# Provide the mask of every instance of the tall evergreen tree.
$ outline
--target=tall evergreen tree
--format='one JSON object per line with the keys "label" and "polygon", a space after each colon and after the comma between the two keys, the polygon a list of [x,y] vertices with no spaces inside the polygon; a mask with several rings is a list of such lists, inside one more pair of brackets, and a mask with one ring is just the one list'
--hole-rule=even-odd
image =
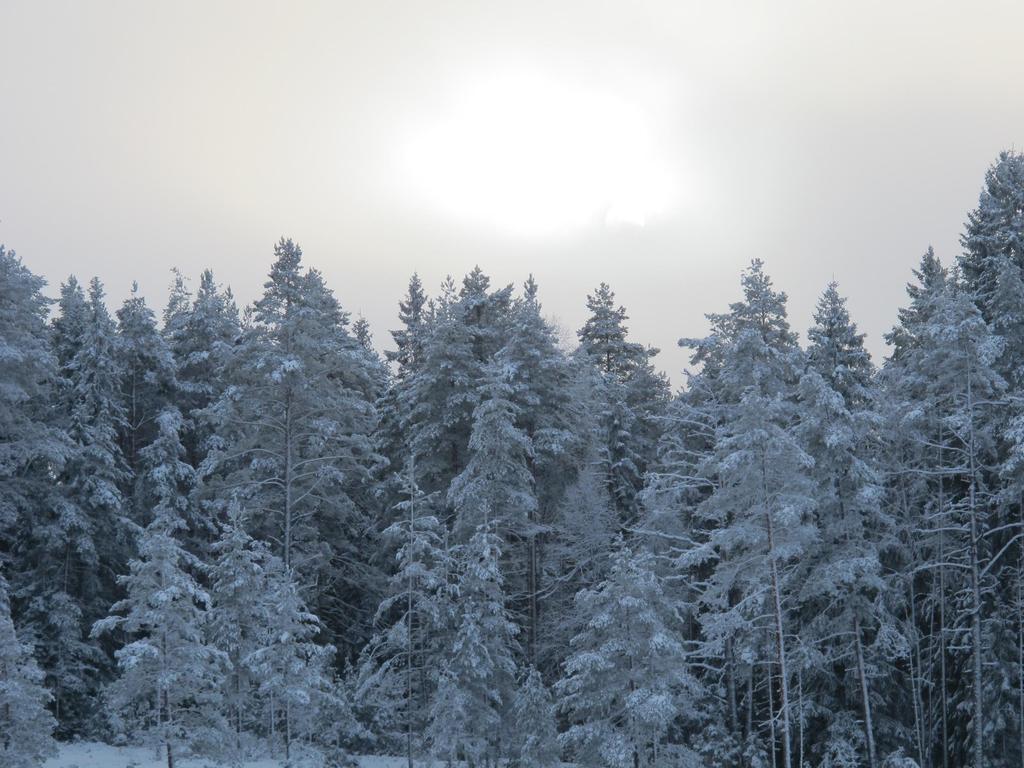
{"label": "tall evergreen tree", "polygon": [[55,504],[53,478],[68,456],[70,445],[59,428],[53,403],[57,382],[57,363],[50,347],[46,319],[49,301],[41,294],[46,282],[28,270],[14,252],[0,246],[0,543],[0,551],[12,556],[30,534],[31,527],[43,507]]}
{"label": "tall evergreen tree", "polygon": [[57,752],[52,736],[56,723],[47,707],[51,697],[43,684],[43,675],[33,658],[31,648],[18,639],[11,616],[7,581],[0,573],[0,761],[10,768],[33,768]]}
{"label": "tall evergreen tree", "polygon": [[428,738],[436,757],[450,761],[463,760],[471,767],[487,761],[497,761],[508,744],[507,720],[506,713],[511,702],[516,670],[514,659],[516,627],[506,611],[502,576],[500,571],[501,541],[485,519],[471,539],[458,550],[458,579],[455,591],[452,640],[446,659],[440,671],[439,680],[431,708]]}
{"label": "tall evergreen tree", "polygon": [[555,691],[569,726],[560,739],[580,763],[621,768],[672,764],[664,742],[676,721],[692,714],[697,691],[679,635],[675,609],[666,598],[648,555],[620,544],[606,580],[577,594],[576,607],[582,618],[582,630],[572,639],[571,649]]}
{"label": "tall evergreen tree", "polygon": [[309,600],[333,634],[357,645],[364,629],[357,625],[347,605],[363,601],[368,578],[363,543],[370,530],[374,476],[381,462],[371,437],[378,418],[371,398],[373,385],[365,353],[346,330],[348,319],[316,270],[302,271],[301,251],[292,241],[282,239],[275,248],[276,257],[262,298],[255,304],[253,320],[232,362],[229,387],[207,413],[218,432],[215,448],[205,462],[205,472],[214,475],[208,491],[236,489],[243,494],[252,534],[273,544],[288,570],[310,591]]}
{"label": "tall evergreen tree", "polygon": [[155,437],[157,430],[156,418],[170,402],[174,394],[175,380],[175,365],[171,352],[157,328],[154,314],[138,291],[138,285],[133,283],[131,295],[117,312],[118,332],[118,355],[122,376],[122,393],[125,418],[121,431],[121,449],[129,470],[133,475],[139,472],[140,453]]}
{"label": "tall evergreen tree", "polygon": [[184,461],[184,450],[180,442],[181,416],[175,409],[165,409],[158,417],[158,436],[139,456],[145,467],[145,478],[157,500],[151,520],[139,538],[139,555],[129,563],[129,573],[120,579],[128,594],[111,607],[111,616],[96,623],[92,633],[99,635],[118,629],[132,639],[116,653],[120,674],[112,689],[112,700],[131,726],[164,749],[168,768],[174,768],[174,756],[179,747],[210,740],[224,730],[220,715],[220,696],[226,658],[222,652],[208,645],[203,634],[210,598],[197,580],[196,572],[202,569],[201,563],[184,549],[180,541],[195,470]]}

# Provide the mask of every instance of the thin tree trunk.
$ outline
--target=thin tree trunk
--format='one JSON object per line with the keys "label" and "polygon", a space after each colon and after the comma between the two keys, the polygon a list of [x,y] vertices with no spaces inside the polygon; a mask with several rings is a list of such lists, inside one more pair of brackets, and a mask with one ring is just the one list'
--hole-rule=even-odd
{"label": "thin tree trunk", "polygon": [[[942,723],[942,739],[941,750],[942,768],[949,768],[948,761],[949,729],[947,683],[946,634],[945,600],[946,596],[945,573],[945,531],[939,530],[939,559],[940,563],[939,572],[939,615],[940,619],[939,636],[940,660],[940,703]],[[938,463],[940,470],[938,481],[939,487],[939,503],[940,525],[943,525],[943,519],[945,507],[944,486],[944,479],[941,471],[944,466],[942,444],[943,434],[940,426],[939,436]]]}
{"label": "thin tree trunk", "polygon": [[973,642],[973,724],[972,722],[974,768],[984,768],[983,713],[981,603],[981,594],[979,556],[979,541],[981,533],[979,529],[976,496],[977,475],[976,458],[976,443],[974,431],[974,409],[971,372],[967,370],[967,387],[968,409],[970,481],[969,486],[970,546],[972,588],[971,587],[972,614],[971,627]]}
{"label": "thin tree trunk", "polygon": [[771,664],[769,661],[766,665],[767,686],[769,734],[770,740],[770,747],[769,751],[771,756],[772,768],[777,768],[777,744],[774,701],[774,696]]}
{"label": "thin tree trunk", "polygon": [[[407,655],[406,678],[406,752],[408,768],[413,768],[412,741],[412,729],[413,689],[412,685],[413,669],[413,600],[414,578],[410,572],[407,588]],[[416,494],[414,464],[414,454],[410,460],[409,536],[411,541],[415,535],[415,506]]]}
{"label": "thin tree trunk", "polygon": [[791,730],[789,716],[789,698],[784,628],[781,595],[777,565],[774,553],[774,531],[770,512],[766,514],[767,526],[770,574],[775,624],[777,659],[780,671],[780,706],[783,746],[783,768],[792,768],[791,745]]}
{"label": "thin tree trunk", "polygon": [[286,395],[284,424],[285,428],[284,487],[285,494],[284,547],[284,564],[289,571],[291,566],[292,522],[292,447],[291,399],[290,395]]}
{"label": "thin tree trunk", "polygon": [[[1017,586],[1018,650],[1018,662],[1019,734],[1019,746],[1021,765],[1024,768],[1024,543],[1019,544]],[[1024,494],[1019,499],[1019,510],[1022,525],[1024,525]]]}
{"label": "thin tree trunk", "polygon": [[798,699],[798,708],[797,712],[798,722],[798,768],[802,768],[804,764],[804,717],[803,698],[802,675],[802,668],[798,668],[797,672],[798,680],[798,691],[797,695]]}
{"label": "thin tree trunk", "polygon": [[729,726],[734,736],[738,735],[740,731],[740,725],[738,721],[736,684],[735,677],[735,659],[734,659],[732,638],[727,638],[725,647],[726,663],[727,698],[728,698]]}
{"label": "thin tree trunk", "polygon": [[865,733],[868,756],[868,768],[877,768],[877,757],[874,736],[873,719],[863,653],[860,622],[859,617],[855,617],[854,628],[858,670],[863,708]]}

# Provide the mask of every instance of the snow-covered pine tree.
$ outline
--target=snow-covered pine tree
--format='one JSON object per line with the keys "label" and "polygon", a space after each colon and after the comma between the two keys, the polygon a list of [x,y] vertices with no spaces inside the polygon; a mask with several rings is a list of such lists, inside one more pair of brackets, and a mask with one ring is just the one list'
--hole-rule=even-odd
{"label": "snow-covered pine tree", "polygon": [[[50,349],[46,324],[49,300],[41,294],[46,282],[28,270],[14,252],[0,246],[0,542],[6,542],[5,550],[10,552],[21,545],[21,540],[41,504],[53,503],[53,473],[59,470],[69,451],[68,441],[57,426],[53,403],[57,374],[56,359]],[[14,526],[20,526],[16,539]]]}
{"label": "snow-covered pine tree", "polygon": [[123,421],[115,328],[103,302],[103,290],[98,280],[92,280],[88,300],[73,279],[62,287],[59,317],[53,322],[54,344],[60,365],[60,379],[56,399],[56,425],[65,431],[70,445],[66,460],[51,482],[56,492],[32,515],[19,539],[14,578],[20,628],[33,642],[53,697],[59,737],[76,736],[99,726],[95,716],[100,710],[97,695],[101,680],[111,664],[100,645],[86,638],[93,622],[103,616],[119,592],[113,576],[124,567],[132,545],[121,489],[128,478],[116,436]]}
{"label": "snow-covered pine tree", "polygon": [[400,478],[405,498],[397,504],[395,520],[383,533],[383,537],[394,545],[397,566],[389,582],[388,592],[377,610],[375,621],[378,629],[362,653],[356,684],[357,698],[361,708],[367,710],[372,732],[385,743],[404,754],[410,767],[421,752],[429,705],[448,638],[446,633],[450,611],[449,574],[451,569],[446,544],[446,534],[435,515],[436,497],[425,496],[415,483],[414,461],[410,460]]}
{"label": "snow-covered pine tree", "polygon": [[525,563],[515,569],[524,572],[521,606],[516,609],[522,613],[526,656],[531,664],[538,665],[543,596],[548,590],[544,580],[548,542],[558,507],[562,503],[567,489],[575,479],[582,460],[585,440],[574,433],[582,421],[582,404],[571,400],[571,369],[564,353],[559,348],[554,329],[541,315],[537,284],[531,276],[523,286],[523,295],[512,305],[511,326],[507,341],[494,357],[492,365],[505,376],[508,386],[507,398],[515,408],[515,425],[532,449],[525,457],[535,503],[527,508],[525,524],[516,533]]}
{"label": "snow-covered pine tree", "polygon": [[185,430],[182,437],[189,463],[198,468],[207,454],[207,443],[213,431],[212,426],[200,414],[221,396],[228,382],[226,375],[235,344],[240,334],[239,314],[230,290],[219,288],[211,271],[204,270],[194,300],[186,290],[183,277],[177,272],[168,305],[164,313],[163,334],[174,357],[176,382],[175,401],[185,420]]}
{"label": "snow-covered pine tree", "polygon": [[240,492],[248,516],[249,533],[272,544],[291,577],[297,578],[332,639],[339,638],[354,647],[362,644],[367,627],[356,620],[350,606],[373,598],[374,590],[366,559],[370,549],[363,545],[370,532],[375,474],[382,462],[371,437],[378,420],[372,398],[373,381],[365,353],[347,331],[348,317],[324,283],[319,271],[302,269],[300,247],[283,238],[275,247],[275,259],[263,295],[255,305],[252,324],[245,333],[226,374],[231,382],[220,399],[206,412],[217,431],[215,448],[206,459],[207,493],[225,501],[229,492]]}
{"label": "snow-covered pine tree", "polygon": [[530,667],[525,672],[517,688],[511,711],[513,742],[512,759],[519,768],[553,768],[560,764],[560,748],[557,737],[556,713],[551,694],[536,668]]}
{"label": "snow-covered pine tree", "polygon": [[664,741],[675,723],[693,713],[697,690],[679,634],[675,609],[665,595],[648,553],[632,550],[620,541],[606,580],[577,594],[576,603],[581,631],[572,639],[562,678],[553,686],[558,704],[570,727],[559,737],[580,764],[613,768],[642,768],[672,764],[673,759]]}
{"label": "snow-covered pine tree", "polygon": [[506,610],[503,580],[499,566],[502,542],[485,517],[469,542],[459,547],[456,554],[458,575],[452,607],[452,632],[447,657],[443,663],[431,708],[427,737],[435,756],[446,761],[465,761],[471,768],[487,762],[497,762],[508,749],[509,740],[507,712],[512,700],[515,679],[516,627]]}
{"label": "snow-covered pine tree", "polygon": [[[175,364],[170,350],[157,328],[154,314],[138,291],[138,284],[133,282],[131,295],[117,312],[118,350],[119,365],[122,372],[122,396],[125,419],[120,432],[121,449],[131,475],[140,474],[140,451],[154,439],[158,429],[156,418],[171,401],[175,386]],[[145,524],[144,520],[137,509],[132,511],[136,523]],[[125,488],[124,494],[134,496],[133,489]]]}
{"label": "snow-covered pine tree", "polygon": [[209,586],[210,604],[205,630],[208,643],[226,655],[227,669],[222,691],[223,708],[230,728],[233,732],[235,757],[240,759],[245,749],[246,735],[261,730],[260,713],[257,699],[258,677],[248,663],[267,635],[267,625],[273,615],[274,607],[267,604],[268,582],[267,570],[271,557],[265,544],[255,540],[246,533],[243,523],[244,517],[238,501],[229,504],[228,512],[219,537],[212,549],[214,560],[209,569]]}
{"label": "snow-covered pine tree", "polygon": [[[676,455],[683,460],[677,471],[665,463],[660,472],[677,487],[662,487],[666,500],[680,500],[693,526],[677,562],[693,572],[702,587],[695,598],[701,635],[701,652],[709,666],[719,665],[726,684],[725,716],[734,738],[754,746],[762,739],[752,717],[756,709],[767,727],[765,751],[779,754],[783,768],[794,767],[793,749],[796,744],[787,642],[791,635],[791,613],[797,606],[798,585],[793,578],[795,566],[815,536],[813,488],[808,474],[814,460],[802,449],[796,431],[799,416],[795,392],[804,358],[786,318],[786,294],[776,291],[758,259],[742,275],[743,300],[732,304],[728,313],[708,315],[712,331],[704,340],[684,340],[696,350],[693,360],[706,366],[693,385],[693,415],[681,414],[680,427],[691,434],[692,451]],[[767,670],[768,712],[753,702],[756,669]],[[746,722],[740,723],[740,685],[746,675]]]}
{"label": "snow-covered pine tree", "polygon": [[469,456],[469,442],[475,408],[480,402],[480,388],[484,368],[506,339],[511,287],[489,292],[489,279],[477,268],[463,280],[459,292],[450,276],[446,278],[422,333],[422,347],[412,374],[398,379],[397,412],[401,414],[407,452],[417,455],[417,481],[426,493],[446,492],[453,478],[465,469]]}
{"label": "snow-covered pine tree", "polygon": [[532,442],[516,424],[519,410],[510,400],[512,392],[506,370],[498,364],[491,364],[485,371],[480,394],[481,402],[474,410],[472,431],[469,442],[469,459],[464,470],[452,481],[448,493],[448,503],[455,511],[453,532],[457,541],[464,543],[477,531],[486,517],[493,531],[503,536],[509,542],[518,542],[530,534],[526,527],[537,507],[529,464],[534,455]]}
{"label": "snow-covered pine tree", "polygon": [[586,298],[591,315],[577,333],[580,343],[580,352],[602,372],[605,380],[605,391],[602,405],[607,483],[626,526],[634,523],[637,513],[637,497],[642,487],[644,476],[654,458],[660,433],[660,420],[669,402],[668,379],[654,371],[651,360],[659,351],[627,340],[626,311],[622,306],[615,306],[615,295],[606,283],[601,283],[597,290]]}
{"label": "snow-covered pine tree", "polygon": [[615,295],[607,283],[602,282],[593,294],[587,295],[586,306],[591,314],[577,333],[581,347],[603,373],[621,380],[627,378],[636,366],[645,356],[644,347],[640,344],[627,341],[628,329],[625,325],[628,316],[624,307],[615,305]]}
{"label": "snow-covered pine tree", "polygon": [[999,291],[998,282],[1006,261],[1024,270],[1024,152],[1004,151],[987,171],[977,208],[970,212],[961,241],[964,251],[959,260],[965,283],[981,309],[987,321],[994,322],[1001,308],[994,299]]}
{"label": "snow-covered pine tree", "polygon": [[323,629],[318,617],[309,611],[301,596],[299,586],[290,569],[278,557],[270,557],[266,570],[265,593],[258,598],[264,621],[256,649],[242,660],[258,681],[258,690],[272,753],[282,744],[286,762],[291,759],[295,743],[309,744],[316,738],[320,712],[333,697],[334,680],[330,670],[335,650],[333,646],[319,644],[316,639]]}
{"label": "snow-covered pine tree", "polygon": [[0,763],[7,768],[34,768],[57,752],[52,736],[56,723],[48,708],[51,697],[43,683],[43,675],[33,657],[31,648],[18,639],[11,616],[8,583],[0,573]]}
{"label": "snow-covered pine tree", "polygon": [[144,480],[157,500],[151,520],[139,537],[138,557],[131,560],[128,573],[119,579],[128,596],[111,606],[111,616],[94,624],[94,636],[117,631],[132,639],[116,652],[120,675],[111,687],[111,701],[133,730],[151,742],[163,746],[168,768],[173,768],[176,751],[196,743],[210,745],[225,730],[220,707],[226,655],[205,641],[204,628],[208,615],[209,596],[196,579],[202,564],[184,549],[180,537],[186,525],[189,494],[195,481],[194,469],[184,461],[184,449],[180,442],[181,414],[170,407],[157,416],[158,434],[152,443],[141,451],[140,459],[145,469]]}
{"label": "snow-covered pine tree", "polygon": [[429,309],[425,292],[418,274],[414,273],[410,279],[406,295],[399,303],[399,319],[404,327],[390,332],[397,349],[385,352],[386,359],[397,364],[397,375],[400,379],[406,377],[411,370],[415,369],[421,357],[424,340],[424,327],[428,320]]}
{"label": "snow-covered pine tree", "polygon": [[369,323],[365,317],[360,314],[352,324],[352,335],[360,350],[364,353],[371,381],[371,399],[376,402],[384,395],[389,386],[390,372],[385,361],[376,350],[373,345],[373,338]]}
{"label": "snow-covered pine tree", "polygon": [[60,369],[63,371],[80,348],[88,317],[88,306],[83,288],[73,274],[72,275],[61,285],[57,316],[52,320],[52,348]]}
{"label": "snow-covered pine tree", "polygon": [[[830,283],[819,300],[808,336],[807,368],[800,382],[800,440],[815,462],[811,472],[819,537],[802,558],[804,588],[800,595],[799,629],[803,666],[799,669],[800,697],[815,703],[807,712],[799,711],[800,752],[822,759],[837,750],[850,752],[870,768],[879,768],[875,705],[881,697],[871,678],[875,665],[869,640],[898,622],[884,614],[886,585],[880,555],[892,542],[892,521],[886,513],[881,476],[878,468],[880,423],[871,360],[834,281]],[[840,676],[822,663],[829,658],[853,659]],[[846,724],[859,722],[852,739]]]}

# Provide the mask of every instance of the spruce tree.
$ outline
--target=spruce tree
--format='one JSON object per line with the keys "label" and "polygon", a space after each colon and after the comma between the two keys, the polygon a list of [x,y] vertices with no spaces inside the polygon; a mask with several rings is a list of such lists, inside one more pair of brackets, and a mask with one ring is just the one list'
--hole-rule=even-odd
{"label": "spruce tree", "polygon": [[11,617],[8,583],[0,573],[0,762],[10,768],[34,768],[57,752],[52,736],[56,723],[48,708],[51,696],[43,684],[43,675],[33,657],[31,648],[19,640]]}
{"label": "spruce tree", "polygon": [[395,520],[383,533],[384,540],[394,543],[396,568],[389,581],[387,593],[377,610],[375,620],[377,630],[363,651],[358,672],[357,695],[362,707],[369,709],[374,733],[403,754],[410,766],[421,750],[428,708],[437,680],[436,671],[442,660],[447,638],[450,564],[446,543],[446,534],[435,515],[436,497],[425,496],[414,482],[414,464],[411,459],[401,477],[404,500],[398,503]]}
{"label": "spruce tree", "polygon": [[155,316],[138,292],[138,285],[133,283],[131,295],[117,312],[119,366],[122,372],[122,398],[125,417],[120,436],[121,449],[130,473],[134,475],[139,473],[140,452],[155,438],[157,430],[156,418],[173,398],[175,383],[175,365],[171,352],[156,326]]}
{"label": "spruce tree", "polygon": [[559,738],[580,763],[621,768],[666,765],[664,743],[673,724],[691,712],[697,691],[678,632],[675,610],[665,596],[649,555],[641,551],[633,551],[620,542],[606,580],[577,594],[576,609],[581,618],[581,631],[572,639],[562,678],[553,687],[569,727]]}
{"label": "spruce tree", "polygon": [[186,526],[188,497],[195,480],[193,468],[184,461],[184,450],[180,442],[181,416],[175,409],[165,409],[158,417],[158,436],[140,455],[145,468],[145,482],[150,485],[157,501],[151,520],[140,536],[138,557],[129,562],[129,573],[119,579],[127,595],[111,607],[111,616],[96,623],[92,631],[96,636],[118,630],[132,639],[116,652],[120,674],[112,688],[112,700],[132,728],[145,738],[164,747],[168,768],[173,768],[175,754],[182,747],[205,742],[208,746],[224,728],[220,710],[220,696],[226,661],[225,655],[205,642],[204,627],[208,619],[209,596],[196,579],[203,565],[185,550],[179,537]]}
{"label": "spruce tree", "polygon": [[375,475],[382,462],[371,437],[378,420],[372,398],[374,384],[365,354],[347,331],[348,319],[316,270],[302,270],[301,249],[291,241],[282,239],[275,248],[276,257],[262,297],[255,303],[252,326],[244,334],[227,373],[231,384],[205,414],[217,431],[213,450],[204,463],[208,495],[223,495],[231,488],[240,493],[249,518],[249,533],[272,544],[289,572],[308,592],[333,637],[342,637],[357,646],[366,628],[355,624],[348,606],[370,597],[364,542],[370,531]]}
{"label": "spruce tree", "polygon": [[507,612],[503,580],[499,566],[501,555],[501,541],[485,518],[468,543],[460,547],[457,554],[458,576],[453,607],[451,644],[439,674],[439,680],[431,707],[428,740],[437,758],[452,761],[464,760],[469,766],[477,766],[486,761],[497,761],[508,747],[509,735],[506,728],[506,713],[511,702],[516,670],[514,659],[517,629]]}

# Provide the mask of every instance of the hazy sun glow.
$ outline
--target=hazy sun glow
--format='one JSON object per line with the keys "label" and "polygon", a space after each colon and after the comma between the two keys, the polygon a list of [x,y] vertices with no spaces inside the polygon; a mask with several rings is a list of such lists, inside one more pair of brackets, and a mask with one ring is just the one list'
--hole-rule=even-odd
{"label": "hazy sun glow", "polygon": [[513,232],[531,234],[574,229],[593,222],[642,226],[669,206],[673,196],[672,181],[648,117],[636,104],[609,92],[566,84],[534,74],[506,73],[475,81],[460,91],[442,113],[418,128],[405,147],[404,164],[412,185],[427,201],[448,213]]}

